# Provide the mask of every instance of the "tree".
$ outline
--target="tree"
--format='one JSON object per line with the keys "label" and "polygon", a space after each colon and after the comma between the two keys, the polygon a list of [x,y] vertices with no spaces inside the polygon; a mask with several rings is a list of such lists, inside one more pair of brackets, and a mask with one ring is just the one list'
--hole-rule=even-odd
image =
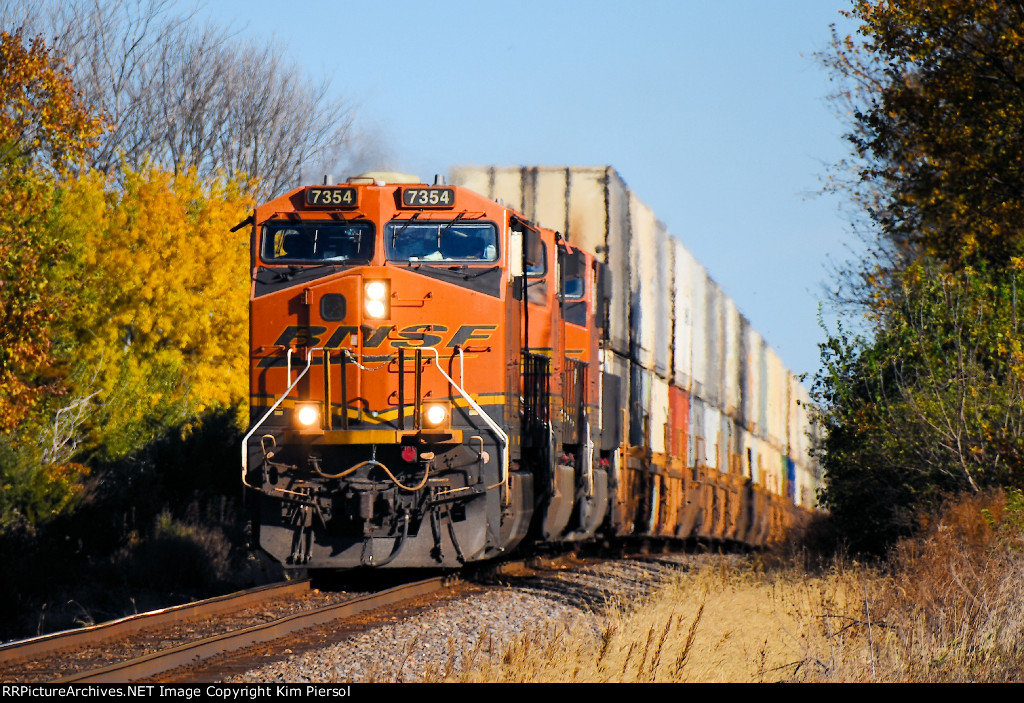
{"label": "tree", "polygon": [[96,168],[115,174],[122,160],[134,170],[152,162],[174,172],[194,169],[199,178],[215,177],[220,171],[246,173],[261,200],[297,185],[305,177],[332,169],[349,147],[353,110],[341,99],[331,98],[329,83],[314,84],[298,67],[286,61],[278,44],[238,41],[225,28],[198,25],[193,16],[176,12],[169,0],[15,0],[0,0],[0,19],[6,24],[19,24],[53,37],[54,44],[68,59],[87,100],[101,108],[112,128],[93,152]]}
{"label": "tree", "polygon": [[[299,178],[302,168],[336,156],[346,142],[350,113],[281,58],[277,49],[234,42],[225,31],[198,25],[163,0],[45,0],[40,4],[0,0],[0,23],[25,28],[0,39],[0,533],[14,526],[37,526],[68,508],[91,469],[93,482],[103,482],[103,465],[120,462],[128,476],[153,439],[189,432],[214,414],[244,419],[246,403],[246,322],[249,269],[247,232],[229,232],[252,209],[255,191],[266,195]],[[53,41],[23,38],[42,31]]]}
{"label": "tree", "polygon": [[66,66],[39,37],[27,41],[21,32],[0,34],[0,530],[47,518],[64,509],[78,492],[84,468],[63,457],[58,459],[34,448],[31,441],[19,446],[11,432],[49,399],[59,398],[66,390],[60,356],[53,339],[56,321],[70,306],[64,266],[70,243],[52,225],[61,203],[56,178],[81,165],[102,129],[99,118],[88,108],[74,88]]}
{"label": "tree", "polygon": [[1024,360],[1017,289],[1024,249],[1024,3],[1018,0],[853,0],[849,16],[860,23],[857,37],[836,37],[823,59],[847,89],[838,96],[851,121],[849,179],[839,178],[834,184],[863,208],[878,258],[853,264],[857,274],[837,282],[853,288],[867,334],[851,338],[840,330],[823,345],[824,370],[815,384],[826,432],[821,448],[825,482],[822,498],[855,546],[877,550],[913,528],[916,512],[931,506],[942,492],[976,491],[989,485],[1024,485]]}
{"label": "tree", "polygon": [[0,432],[12,429],[44,393],[60,390],[51,373],[55,359],[49,327],[67,305],[60,267],[68,242],[49,228],[58,200],[54,176],[81,162],[95,142],[101,128],[99,119],[85,106],[72,84],[66,67],[38,37],[27,42],[19,31],[13,34],[0,33]]}
{"label": "tree", "polygon": [[1018,0],[855,0],[849,16],[860,22],[859,37],[835,37],[830,51],[822,57],[848,90],[844,94],[852,120],[853,180],[843,182],[866,208],[885,243],[902,257],[931,256],[954,267],[987,263],[1001,268],[1024,253],[1024,5]]}
{"label": "tree", "polygon": [[944,492],[974,492],[990,486],[1024,486],[1024,331],[1020,326],[1022,310],[1016,288],[1024,263],[1015,259],[1010,270],[993,273],[968,269],[953,274],[934,262],[921,259],[877,285],[870,315],[871,338],[851,338],[840,330],[822,347],[825,370],[814,384],[826,437],[819,449],[825,476],[822,500],[854,548],[878,551],[914,528],[917,511],[932,506]]}
{"label": "tree", "polygon": [[136,450],[166,427],[215,408],[241,409],[247,405],[247,304],[249,288],[248,232],[231,230],[254,206],[246,184],[223,176],[200,180],[193,171],[174,174],[152,165],[140,171],[127,171],[115,179],[95,171],[67,183],[65,197],[77,205],[75,212],[65,211],[57,225],[75,241],[73,256],[78,263],[80,289],[77,308],[66,319],[80,366],[76,391],[79,397],[95,392],[101,405],[92,423],[92,446],[109,458]]}
{"label": "tree", "polygon": [[74,88],[67,65],[38,36],[27,41],[20,30],[13,33],[3,32],[0,36],[0,160],[10,166],[22,159],[34,166],[43,165],[62,173],[82,160],[89,149],[97,146],[102,123]]}

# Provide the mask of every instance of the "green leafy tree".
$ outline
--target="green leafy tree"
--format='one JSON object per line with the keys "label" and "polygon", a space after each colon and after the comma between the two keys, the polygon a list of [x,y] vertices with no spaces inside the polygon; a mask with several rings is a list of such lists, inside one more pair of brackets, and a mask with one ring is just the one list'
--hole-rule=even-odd
{"label": "green leafy tree", "polygon": [[967,269],[953,274],[934,262],[920,260],[888,279],[888,285],[876,287],[870,319],[870,338],[834,333],[823,347],[824,372],[817,379],[815,389],[825,430],[820,457],[826,476],[821,500],[855,548],[877,552],[914,528],[917,512],[931,506],[946,492],[978,491],[989,486],[1024,486],[1024,332],[1019,325],[1023,311],[1016,289],[1022,267],[1018,259],[1009,270],[992,273]]}
{"label": "green leafy tree", "polygon": [[874,257],[858,263],[837,284],[851,290],[867,328],[864,336],[832,335],[823,347],[824,370],[815,384],[826,432],[821,447],[825,481],[822,497],[851,542],[861,549],[879,550],[914,527],[917,513],[945,493],[1024,483],[1024,364],[1017,288],[1024,251],[1024,3],[1017,0],[853,0],[848,16],[860,24],[856,36],[836,37],[823,58],[844,87],[837,97],[850,120],[851,155],[832,183],[862,207]]}

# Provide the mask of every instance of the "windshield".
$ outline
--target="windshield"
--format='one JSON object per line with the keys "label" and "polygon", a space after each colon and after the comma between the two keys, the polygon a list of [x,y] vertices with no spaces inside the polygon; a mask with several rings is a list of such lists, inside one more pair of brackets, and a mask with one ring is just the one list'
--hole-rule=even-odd
{"label": "windshield", "polygon": [[345,223],[334,221],[318,222],[296,222],[268,223],[263,227],[262,258],[265,262],[278,263],[368,262],[372,258],[374,242],[373,225],[366,222]]}
{"label": "windshield", "polygon": [[434,222],[407,221],[389,223],[385,234],[387,258],[391,260],[418,262],[497,262],[496,227],[490,223]]}

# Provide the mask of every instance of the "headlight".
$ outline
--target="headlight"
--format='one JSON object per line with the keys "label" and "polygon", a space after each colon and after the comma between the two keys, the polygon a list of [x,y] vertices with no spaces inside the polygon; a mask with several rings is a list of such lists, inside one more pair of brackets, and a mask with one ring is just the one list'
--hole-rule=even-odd
{"label": "headlight", "polygon": [[390,317],[390,288],[389,281],[385,280],[371,280],[364,282],[364,310],[367,316],[374,319],[382,319]]}
{"label": "headlight", "polygon": [[320,412],[318,405],[314,404],[302,404],[296,406],[296,417],[300,426],[307,428],[319,426]]}
{"label": "headlight", "polygon": [[448,418],[448,409],[445,405],[439,404],[430,404],[424,410],[423,418],[425,427],[434,428],[442,426]]}

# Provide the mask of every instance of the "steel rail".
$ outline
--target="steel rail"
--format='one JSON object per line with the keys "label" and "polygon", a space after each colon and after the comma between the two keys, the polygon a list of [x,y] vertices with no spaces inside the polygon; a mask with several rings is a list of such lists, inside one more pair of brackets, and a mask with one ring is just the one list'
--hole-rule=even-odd
{"label": "steel rail", "polygon": [[182,605],[155,610],[89,626],[6,643],[0,646],[0,664],[6,664],[100,642],[113,638],[136,633],[144,629],[158,627],[195,620],[206,616],[241,610],[273,598],[294,595],[309,591],[311,582],[307,579],[283,584],[272,584]]}
{"label": "steel rail", "polygon": [[447,580],[444,576],[402,585],[373,594],[323,608],[296,614],[266,623],[184,644],[131,660],[60,678],[56,683],[100,683],[127,682],[147,678],[221,654],[280,638],[304,629],[433,592],[446,586]]}

